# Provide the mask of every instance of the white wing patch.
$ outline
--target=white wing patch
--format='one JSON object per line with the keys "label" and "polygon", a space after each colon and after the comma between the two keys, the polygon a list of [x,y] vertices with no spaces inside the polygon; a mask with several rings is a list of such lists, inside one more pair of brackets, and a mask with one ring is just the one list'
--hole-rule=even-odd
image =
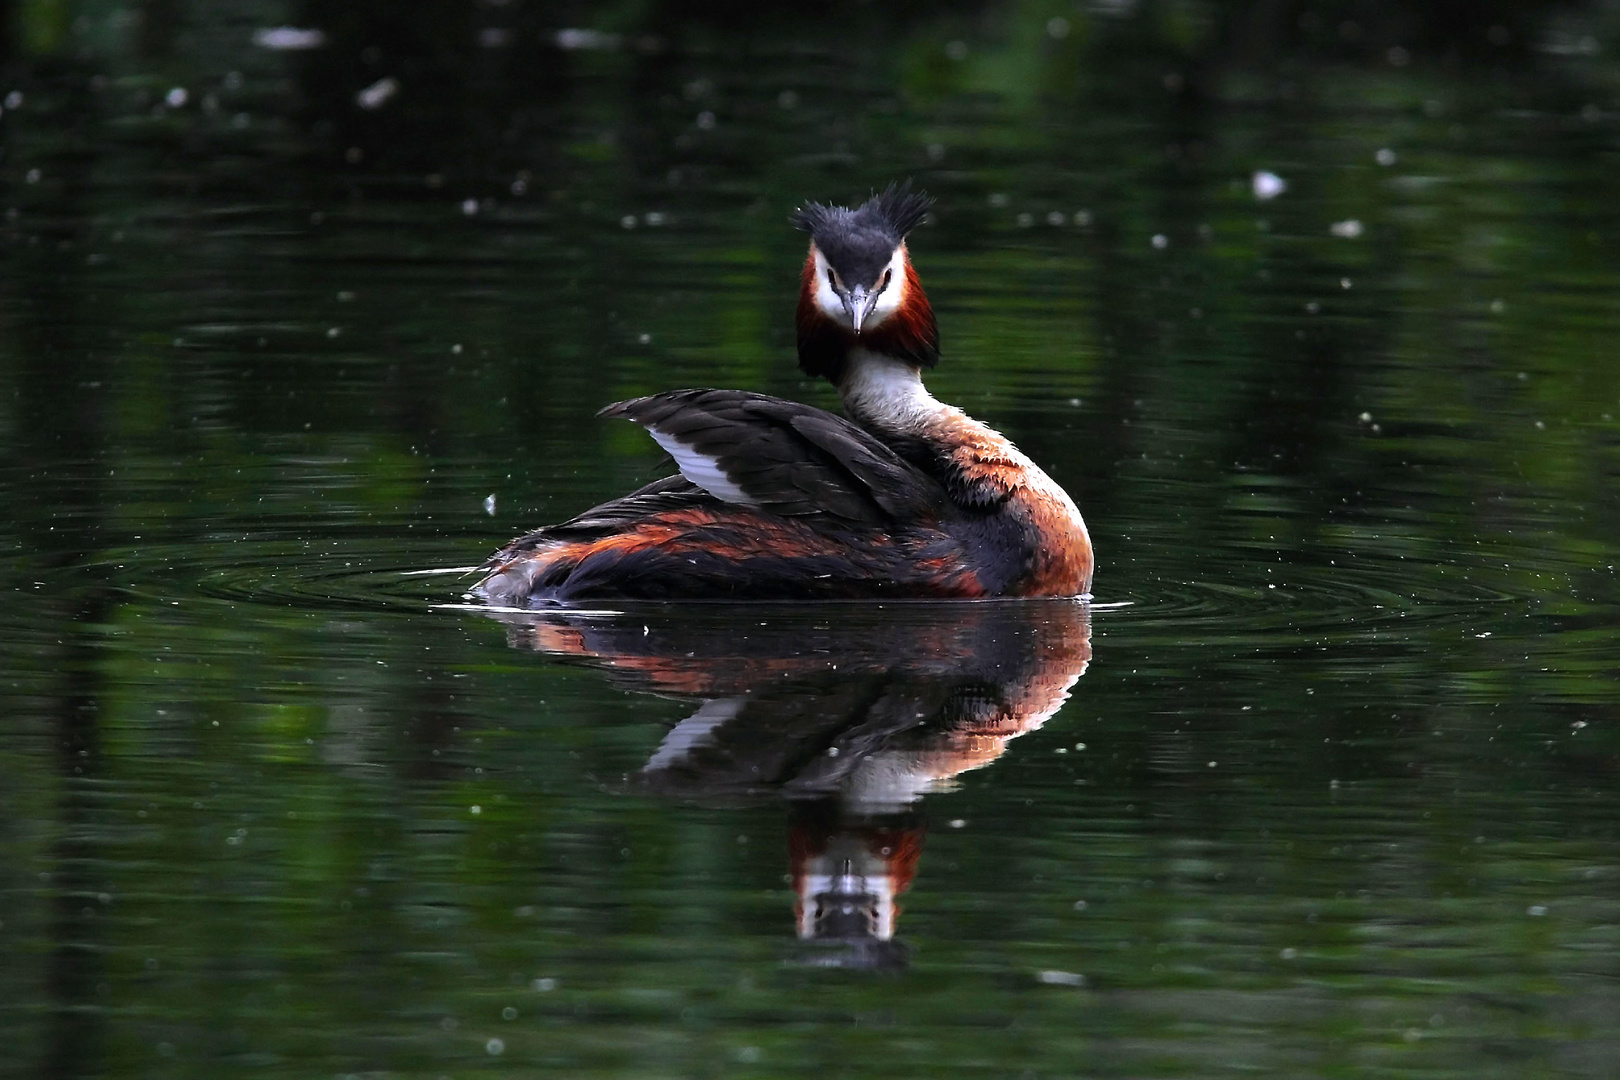
{"label": "white wing patch", "polygon": [[744,696],[706,700],[699,709],[668,732],[657,750],[642,769],[645,774],[675,766],[702,746],[712,742],[714,731],[737,716],[746,702]]}
{"label": "white wing patch", "polygon": [[728,477],[716,459],[700,452],[655,428],[648,427],[649,432],[655,440],[675,461],[680,471],[687,479],[725,502],[750,507],[761,505]]}

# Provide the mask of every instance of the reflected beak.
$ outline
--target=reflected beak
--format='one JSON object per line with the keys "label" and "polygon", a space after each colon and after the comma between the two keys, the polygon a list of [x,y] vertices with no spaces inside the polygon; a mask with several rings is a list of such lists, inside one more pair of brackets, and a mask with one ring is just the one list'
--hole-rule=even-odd
{"label": "reflected beak", "polygon": [[862,322],[869,312],[875,298],[869,295],[865,288],[857,286],[841,297],[847,314],[849,315],[851,327],[856,334],[860,334]]}

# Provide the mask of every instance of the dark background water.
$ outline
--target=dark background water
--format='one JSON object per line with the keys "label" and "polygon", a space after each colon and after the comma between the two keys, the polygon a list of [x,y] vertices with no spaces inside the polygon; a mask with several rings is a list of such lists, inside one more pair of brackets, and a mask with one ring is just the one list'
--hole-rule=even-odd
{"label": "dark background water", "polygon": [[[943,1076],[1613,1076],[1620,1053],[1619,365],[1620,6],[1152,1],[963,4],[111,3],[29,0],[0,7],[0,507],[0,705],[0,1066],[19,1076]],[[1078,499],[1098,544],[1097,605],[653,609],[511,625],[455,608],[466,579],[405,572],[472,564],[505,539],[661,473],[642,432],[592,418],[614,398],[685,385],[738,386],[833,406],[792,364],[791,310],[804,241],[784,220],[802,198],[845,200],[909,175],[940,198],[911,246],[942,323],[945,357],[929,387],[1007,432]],[[800,943],[794,890],[816,848],[886,860],[904,893],[893,942]]]}

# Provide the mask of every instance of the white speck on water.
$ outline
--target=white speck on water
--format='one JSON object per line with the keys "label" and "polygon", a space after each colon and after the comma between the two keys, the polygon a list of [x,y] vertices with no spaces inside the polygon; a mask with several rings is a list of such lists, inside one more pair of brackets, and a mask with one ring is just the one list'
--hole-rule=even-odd
{"label": "white speck on water", "polygon": [[1491,301],[1490,310],[1492,314],[1499,315],[1505,313],[1505,303],[1502,299],[1498,298]]}
{"label": "white speck on water", "polygon": [[1347,219],[1343,221],[1333,223],[1330,227],[1331,234],[1341,238],[1352,239],[1361,236],[1364,230],[1362,223],[1356,219]]}
{"label": "white speck on water", "polygon": [[1359,422],[1364,423],[1370,423],[1372,420],[1372,414],[1364,410],[1358,417]]}
{"label": "white speck on water", "polygon": [[1034,222],[1034,217],[1031,213],[1023,212],[1016,216],[1017,225],[1021,228],[1028,228],[1032,226]]}
{"label": "white speck on water", "polygon": [[252,42],[255,46],[273,51],[301,51],[319,48],[325,44],[325,34],[319,29],[283,26],[257,29],[252,33]]}
{"label": "white speck on water", "polygon": [[476,816],[481,814],[482,810],[481,805],[473,804],[475,805],[470,806],[470,813]]}
{"label": "white speck on water", "polygon": [[965,819],[959,818],[951,820],[948,824],[951,829],[959,829],[964,828],[967,823]]}
{"label": "white speck on water", "polygon": [[1073,218],[1075,226],[1086,227],[1092,223],[1092,214],[1086,210],[1081,210],[1074,213]]}
{"label": "white speck on water", "polygon": [[497,501],[496,495],[492,493],[483,500],[483,509],[487,516],[494,516],[496,512]]}
{"label": "white speck on water", "polygon": [[477,214],[479,207],[478,201],[474,198],[467,198],[462,201],[461,206],[462,213],[466,216],[473,216]]}
{"label": "white speck on water", "polygon": [[1392,149],[1386,148],[1381,148],[1375,154],[1375,160],[1378,165],[1385,167],[1393,166],[1397,160],[1397,155]]}
{"label": "white speck on water", "polygon": [[558,984],[556,978],[544,977],[533,979],[531,986],[537,992],[549,992],[555,990]]}
{"label": "white speck on water", "polygon": [[636,216],[633,214],[628,214],[621,217],[620,222],[621,227],[627,230],[634,229],[638,223]]}
{"label": "white speck on water", "polygon": [[1540,420],[1536,420],[1534,425],[1537,430],[1545,430],[1546,426],[1545,422]]}
{"label": "white speck on water", "polygon": [[504,1041],[499,1038],[491,1038],[485,1044],[486,1053],[492,1056],[499,1056],[504,1052],[505,1046]]}
{"label": "white speck on water", "polygon": [[1046,23],[1046,31],[1049,37],[1055,40],[1063,40],[1069,35],[1071,28],[1069,21],[1061,16],[1055,16]]}
{"label": "white speck on water", "polygon": [[830,746],[826,751],[826,756],[831,757],[838,757],[840,752],[838,746]]}
{"label": "white speck on water", "polygon": [[1048,985],[1078,987],[1083,986],[1085,982],[1084,976],[1078,973],[1056,970],[1047,970],[1037,973],[1038,982]]}
{"label": "white speck on water", "polygon": [[504,1007],[501,1014],[503,1019],[508,1021],[515,1020],[518,1015],[518,1010],[510,1006]]}
{"label": "white speck on water", "polygon": [[28,185],[37,184],[42,177],[42,173],[40,169],[36,168],[30,168],[25,175],[25,180]]}
{"label": "white speck on water", "polygon": [[15,110],[21,107],[24,101],[24,96],[20,91],[14,90],[7,94],[4,100],[4,108],[11,110]]}
{"label": "white speck on water", "polygon": [[1151,239],[1151,245],[1156,249],[1163,249],[1167,248],[1169,241],[1168,237],[1164,234],[1155,234]]}
{"label": "white speck on water", "polygon": [[1352,280],[1346,277],[1340,279],[1341,289],[1348,290],[1352,288]]}
{"label": "white speck on water", "polygon": [[568,28],[557,31],[553,39],[558,47],[564,50],[609,50],[617,48],[620,40],[617,34],[607,33],[591,29],[575,28]]}
{"label": "white speck on water", "polygon": [[1312,301],[1305,304],[1305,311],[1309,314],[1316,314],[1320,312],[1320,302]]}
{"label": "white speck on water", "polygon": [[400,82],[391,76],[385,76],[358,92],[355,100],[360,107],[367,110],[375,110],[380,108],[395,96],[400,91]]}
{"label": "white speck on water", "polygon": [[696,121],[696,126],[701,130],[709,131],[714,129],[717,125],[717,118],[715,113],[711,111],[706,110],[698,114]]}
{"label": "white speck on water", "polygon": [[1285,960],[1292,960],[1296,958],[1298,954],[1295,948],[1289,947],[1281,950],[1279,956]]}
{"label": "white speck on water", "polygon": [[643,333],[638,336],[638,343],[642,345],[647,345],[651,343],[652,338],[650,333]]}
{"label": "white speck on water", "polygon": [[659,227],[667,222],[666,214],[654,211],[646,213],[643,217],[643,222],[650,227]]}
{"label": "white speck on water", "polygon": [[1060,227],[1067,223],[1067,215],[1060,211],[1052,211],[1048,213],[1046,220],[1049,225],[1055,227]]}
{"label": "white speck on water", "polygon": [[1088,902],[1084,899],[1073,902],[1072,909],[1076,911],[1085,911],[1088,907]]}
{"label": "white speck on water", "polygon": [[737,1060],[742,1063],[749,1064],[756,1063],[762,1060],[763,1054],[760,1048],[753,1046],[746,1046],[738,1049],[735,1055]]}
{"label": "white speck on water", "polygon": [[172,108],[179,108],[185,105],[189,98],[188,91],[183,87],[174,87],[169,90],[165,96],[165,103]]}
{"label": "white speck on water", "polygon": [[1007,193],[999,192],[993,192],[988,194],[987,199],[988,205],[993,208],[1004,208],[1009,204],[1010,198]]}
{"label": "white speck on water", "polygon": [[334,339],[340,336],[341,332],[341,327],[330,327],[326,332],[326,337],[330,339]]}
{"label": "white speck on water", "polygon": [[1546,915],[1548,911],[1547,907],[1543,905],[1533,905],[1527,908],[1527,914],[1532,917],[1541,917]]}
{"label": "white speck on water", "polygon": [[1276,174],[1269,171],[1261,170],[1253,173],[1251,180],[1251,189],[1255,200],[1266,201],[1274,198],[1284,193],[1288,186],[1286,181]]}
{"label": "white speck on water", "polygon": [[452,345],[450,352],[454,355],[461,355],[464,350],[463,344],[457,343]]}

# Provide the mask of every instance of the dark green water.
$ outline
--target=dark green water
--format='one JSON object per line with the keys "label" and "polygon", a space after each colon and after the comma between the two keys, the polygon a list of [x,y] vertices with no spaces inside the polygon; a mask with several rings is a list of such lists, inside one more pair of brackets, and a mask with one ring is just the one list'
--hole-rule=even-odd
{"label": "dark green water", "polygon": [[[1620,8],[1167,4],[897,7],[421,5],[256,3],[113,5],[46,0],[8,8],[0,180],[0,748],[0,1069],[15,1076],[1122,1077],[1610,1077],[1620,1059],[1620,190]],[[804,241],[784,221],[801,198],[850,199],[909,175],[941,200],[911,248],[941,319],[945,356],[930,389],[1007,432],[1078,499],[1097,545],[1096,605],[686,606],[509,622],[457,606],[468,579],[410,572],[473,564],[499,543],[661,474],[660,454],[637,428],[592,418],[612,399],[691,384],[751,388],[833,407],[834,395],[793,369],[791,312]],[[846,864],[870,869],[868,907],[800,929],[795,889]],[[321,28],[320,48],[272,49],[271,27]]]}

